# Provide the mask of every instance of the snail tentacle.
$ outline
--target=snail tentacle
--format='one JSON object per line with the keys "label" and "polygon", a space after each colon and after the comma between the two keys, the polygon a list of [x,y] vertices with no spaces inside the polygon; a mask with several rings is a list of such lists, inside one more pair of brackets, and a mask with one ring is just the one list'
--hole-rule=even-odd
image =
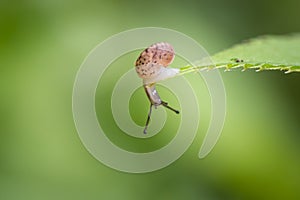
{"label": "snail tentacle", "polygon": [[145,127],[143,133],[146,134],[147,133],[147,129],[149,124],[152,112],[152,108],[153,104],[150,104],[150,107],[147,119]]}

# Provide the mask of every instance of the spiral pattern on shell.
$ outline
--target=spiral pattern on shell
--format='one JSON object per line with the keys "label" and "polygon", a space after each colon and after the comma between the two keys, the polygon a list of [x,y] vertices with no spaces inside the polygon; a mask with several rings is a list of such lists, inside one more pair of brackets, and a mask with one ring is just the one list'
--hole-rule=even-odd
{"label": "spiral pattern on shell", "polygon": [[175,56],[175,53],[173,48],[169,43],[163,42],[159,42],[161,43],[156,43],[147,48],[142,52],[138,58],[135,63],[136,71],[140,78],[144,79],[146,78],[150,78],[154,77],[158,75],[162,66],[166,67],[171,64]]}
{"label": "spiral pattern on shell", "polygon": [[[169,121],[168,112],[159,108],[153,112],[148,134],[142,134],[144,127],[138,121],[139,113],[143,111],[139,102],[145,100],[135,96],[141,88],[141,81],[133,67],[129,65],[124,66],[123,60],[118,58],[129,55],[133,51],[156,40],[163,41],[166,37],[176,48],[176,53],[192,66],[202,65],[197,61],[210,57],[203,47],[191,38],[180,32],[164,28],[148,27],[145,28],[137,28],[119,33],[107,39],[97,46],[87,55],[79,69],[74,82],[72,98],[72,109],[75,126],[82,144],[92,156],[104,165],[115,170],[128,173],[147,173],[162,169],[172,164],[186,152],[195,139],[202,121],[200,121],[200,105],[207,102],[197,98],[207,93],[205,86],[201,91],[203,80],[206,84],[211,98],[211,118],[206,135],[199,151],[198,157],[203,158],[213,149],[221,133],[225,121],[226,97],[223,82],[218,70],[212,70],[208,73],[199,72],[199,80],[190,82],[187,78],[179,76],[173,79],[169,79],[159,84],[165,89],[164,99],[172,98],[173,102],[177,101],[181,112],[179,121]],[[149,79],[156,80],[143,79],[143,83],[157,83],[160,77],[164,78],[167,72],[180,68],[163,67],[172,61],[165,62],[161,61],[159,75]],[[149,145],[157,142],[156,134],[164,134],[168,140],[163,139],[161,144],[145,149],[135,148],[135,144],[139,147],[143,139]],[[121,138],[112,141],[108,135],[121,134]],[[171,47],[155,44],[161,46],[158,51],[164,51]],[[192,87],[191,83],[197,84],[201,80],[201,88]],[[137,38],[143,38],[143,40],[134,40]],[[115,66],[123,67],[120,74],[120,68]],[[122,146],[117,145],[121,140]],[[205,63],[213,66],[213,63]],[[123,134],[130,136],[125,138]],[[124,146],[133,145],[129,148]],[[138,114],[133,117],[133,113]],[[162,148],[153,148],[158,146]]]}

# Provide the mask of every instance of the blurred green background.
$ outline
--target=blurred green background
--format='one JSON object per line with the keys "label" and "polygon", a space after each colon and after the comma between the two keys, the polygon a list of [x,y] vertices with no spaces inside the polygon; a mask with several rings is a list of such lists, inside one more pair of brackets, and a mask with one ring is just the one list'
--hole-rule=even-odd
{"label": "blurred green background", "polygon": [[[281,72],[222,72],[227,94],[227,116],[222,134],[215,148],[205,159],[199,160],[197,156],[204,134],[199,134],[187,152],[179,159],[167,168],[149,174],[129,174],[116,171],[105,166],[92,157],[83,146],[77,134],[72,116],[72,89],[76,73],[87,54],[99,43],[113,34],[132,28],[148,26],[171,28],[189,35],[203,45],[209,53],[213,54],[245,39],[264,34],[280,34],[300,32],[299,8],[300,4],[299,0],[274,1],[260,0],[242,1],[237,0],[223,1],[219,0],[203,1],[167,1],[123,1],[119,0],[101,1],[66,0],[62,1],[30,0],[18,1],[0,0],[0,129],[1,133],[0,148],[0,199],[236,199],[300,199],[300,148],[299,144],[300,114],[300,73],[286,75]],[[136,140],[130,144],[140,142]]]}

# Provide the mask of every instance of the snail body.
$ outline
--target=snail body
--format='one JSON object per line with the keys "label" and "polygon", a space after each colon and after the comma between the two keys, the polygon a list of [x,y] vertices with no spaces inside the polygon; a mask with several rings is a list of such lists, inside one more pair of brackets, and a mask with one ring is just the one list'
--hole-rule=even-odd
{"label": "snail body", "polygon": [[149,123],[153,106],[158,107],[156,106],[162,105],[178,114],[178,111],[169,106],[167,102],[162,101],[156,89],[155,84],[157,82],[168,78],[173,77],[179,74],[180,69],[170,68],[168,67],[172,62],[174,60],[175,54],[173,47],[169,44],[165,42],[159,42],[161,43],[156,43],[147,48],[142,52],[138,58],[135,63],[135,68],[137,73],[139,77],[143,79],[143,85],[148,98],[150,102],[150,108],[144,132],[145,134],[147,131],[147,127]]}
{"label": "snail body", "polygon": [[162,104],[162,103],[161,99],[156,89],[155,84],[152,84],[148,85],[144,85],[144,88],[148,98],[151,104],[151,105],[158,106]]}

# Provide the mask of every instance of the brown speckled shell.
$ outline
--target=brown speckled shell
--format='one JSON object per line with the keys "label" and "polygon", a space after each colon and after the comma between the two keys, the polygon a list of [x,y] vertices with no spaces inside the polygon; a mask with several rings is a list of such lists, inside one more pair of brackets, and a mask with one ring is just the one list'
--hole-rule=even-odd
{"label": "brown speckled shell", "polygon": [[150,78],[155,77],[158,73],[161,67],[162,66],[166,67],[171,64],[175,56],[174,50],[172,46],[170,44],[163,42],[159,42],[161,43],[156,43],[152,45],[143,51],[138,58],[135,63],[136,69],[136,71],[140,78]]}

